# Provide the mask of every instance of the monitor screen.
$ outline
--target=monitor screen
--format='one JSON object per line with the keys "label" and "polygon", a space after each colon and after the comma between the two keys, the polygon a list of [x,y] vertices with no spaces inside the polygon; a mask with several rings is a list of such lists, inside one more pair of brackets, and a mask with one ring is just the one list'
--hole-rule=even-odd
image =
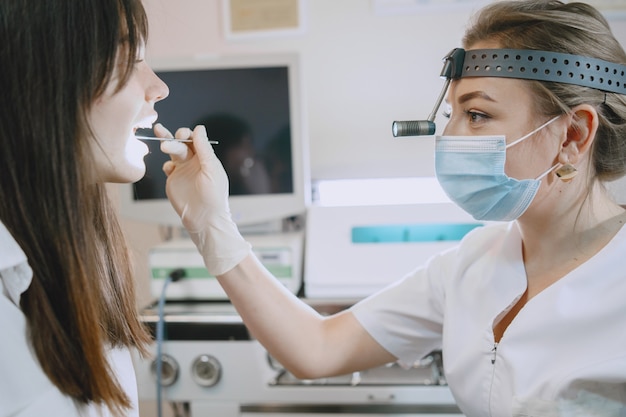
{"label": "monitor screen", "polygon": [[[205,125],[210,140],[217,141],[214,149],[229,177],[229,202],[233,219],[240,225],[263,223],[303,213],[310,199],[306,141],[304,135],[300,78],[297,54],[280,55],[241,55],[220,57],[204,60],[153,64],[156,73],[170,88],[169,96],[155,105],[161,123],[173,133],[180,127],[192,128],[200,124]],[[151,152],[145,157],[146,171],[144,178],[132,185],[122,187],[121,206],[123,216],[160,224],[179,225],[180,221],[167,200],[165,192],[166,177],[161,168],[168,157],[159,150],[160,142],[147,142]],[[152,132],[138,132],[149,136]]]}

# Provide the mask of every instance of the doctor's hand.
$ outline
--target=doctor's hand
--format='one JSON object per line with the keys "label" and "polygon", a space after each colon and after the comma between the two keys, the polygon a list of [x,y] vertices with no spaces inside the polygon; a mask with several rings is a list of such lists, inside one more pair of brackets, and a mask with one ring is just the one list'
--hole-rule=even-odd
{"label": "doctor's hand", "polygon": [[[170,155],[170,160],[164,163],[163,170],[167,176],[166,193],[173,207],[181,218],[183,224],[202,255],[209,273],[215,276],[221,275],[234,267],[250,253],[252,247],[242,237],[232,219],[228,203],[228,178],[221,163],[216,156],[210,143],[204,126],[197,126],[193,132],[187,128],[181,128],[176,133],[176,139],[188,139],[191,135],[192,143],[187,143],[176,141],[162,141],[160,150]],[[155,134],[160,137],[172,137],[171,133],[158,123],[154,128]]]}

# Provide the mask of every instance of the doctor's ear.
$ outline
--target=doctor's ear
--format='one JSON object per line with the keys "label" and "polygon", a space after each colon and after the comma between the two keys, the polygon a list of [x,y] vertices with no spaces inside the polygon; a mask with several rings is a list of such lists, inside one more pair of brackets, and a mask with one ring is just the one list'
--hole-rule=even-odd
{"label": "doctor's ear", "polygon": [[561,151],[562,163],[576,164],[581,154],[586,153],[591,147],[598,129],[599,120],[597,111],[593,106],[586,104],[581,104],[573,108],[569,116],[569,124],[567,128],[567,133],[561,147]]}

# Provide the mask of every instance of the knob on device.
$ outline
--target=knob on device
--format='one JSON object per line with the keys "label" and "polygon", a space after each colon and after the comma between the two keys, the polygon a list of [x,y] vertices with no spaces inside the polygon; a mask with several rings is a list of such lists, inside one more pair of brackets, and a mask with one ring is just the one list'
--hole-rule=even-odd
{"label": "knob on device", "polygon": [[195,359],[192,365],[192,377],[197,384],[204,387],[209,387],[213,386],[219,382],[221,375],[221,364],[216,358],[210,355],[203,354]]}
{"label": "knob on device", "polygon": [[[161,354],[161,386],[168,387],[174,384],[178,378],[179,372],[179,366],[176,360],[172,357],[166,354]],[[157,373],[157,361],[156,359],[151,362],[151,375],[156,382],[158,380]]]}

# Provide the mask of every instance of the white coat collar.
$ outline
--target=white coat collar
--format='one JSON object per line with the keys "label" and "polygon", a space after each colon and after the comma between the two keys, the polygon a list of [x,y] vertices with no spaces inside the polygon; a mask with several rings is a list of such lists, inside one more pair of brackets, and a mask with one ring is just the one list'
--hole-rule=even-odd
{"label": "white coat collar", "polygon": [[32,280],[32,271],[29,265],[25,254],[13,237],[3,224],[0,221],[0,279],[5,295],[14,303],[18,306],[21,294],[28,288]]}

